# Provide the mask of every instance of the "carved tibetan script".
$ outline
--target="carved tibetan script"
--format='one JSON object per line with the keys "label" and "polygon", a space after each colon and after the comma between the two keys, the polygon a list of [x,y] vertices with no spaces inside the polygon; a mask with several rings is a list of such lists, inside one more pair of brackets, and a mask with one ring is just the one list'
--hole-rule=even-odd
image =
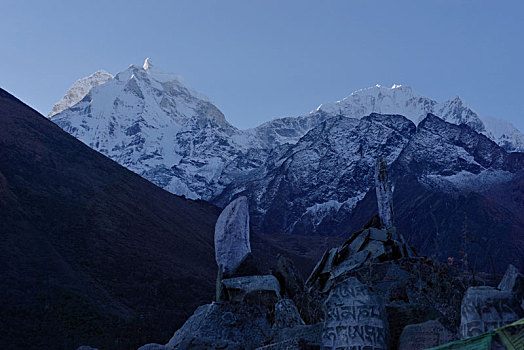
{"label": "carved tibetan script", "polygon": [[356,350],[372,350],[387,349],[389,342],[389,332],[385,308],[381,299],[370,291],[367,286],[360,283],[357,279],[352,277],[338,284],[333,288],[328,297],[324,306],[325,317],[324,330],[322,337],[323,349],[343,350],[347,349]]}

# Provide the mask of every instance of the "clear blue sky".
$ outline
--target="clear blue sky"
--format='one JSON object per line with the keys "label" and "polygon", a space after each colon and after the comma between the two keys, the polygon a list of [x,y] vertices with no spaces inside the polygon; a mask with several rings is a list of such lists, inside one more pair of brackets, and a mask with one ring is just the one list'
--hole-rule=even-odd
{"label": "clear blue sky", "polygon": [[52,1],[0,0],[0,85],[46,115],[74,81],[102,68],[114,74],[132,64],[141,64],[146,57],[151,57],[157,66],[182,76],[189,85],[210,97],[224,113],[231,123],[241,128],[251,127],[272,118],[307,113],[321,103],[340,99],[357,89],[377,84],[390,85],[398,83],[412,86],[417,92],[441,101],[459,95],[481,114],[510,120],[524,132],[524,1],[462,1],[458,0],[440,1],[323,1],[248,0],[180,1]]}

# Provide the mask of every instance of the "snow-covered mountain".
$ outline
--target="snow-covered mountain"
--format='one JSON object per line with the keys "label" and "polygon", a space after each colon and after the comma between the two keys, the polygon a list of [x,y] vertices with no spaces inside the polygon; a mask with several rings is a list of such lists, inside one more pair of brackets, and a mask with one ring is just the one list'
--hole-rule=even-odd
{"label": "snow-covered mountain", "polygon": [[347,97],[339,101],[321,105],[310,114],[322,112],[328,116],[342,115],[348,117],[360,118],[371,113],[394,114],[403,115],[417,124],[429,113],[433,114],[448,122],[459,125],[466,124],[476,131],[484,134],[508,151],[524,151],[524,135],[509,122],[490,118],[482,117],[470,107],[458,96],[442,103],[420,95],[415,92],[409,86],[393,85],[390,89],[377,84],[376,86],[356,91]]}
{"label": "snow-covered mountain", "polygon": [[81,79],[75,82],[60,101],[55,104],[52,110],[47,117],[50,118],[55,115],[71,107],[81,101],[89,92],[92,88],[102,84],[114,78],[110,73],[103,70],[100,70],[87,77]]}
{"label": "snow-covered mountain", "polygon": [[[466,186],[456,186],[465,183],[484,184],[510,180],[518,168],[499,165],[498,157],[507,158],[506,150],[512,151],[524,149],[524,136],[508,122],[481,117],[458,97],[441,103],[415,93],[410,87],[395,85],[390,88],[378,86],[357,91],[340,101],[322,105],[310,113],[302,116],[275,119],[252,129],[240,130],[229,124],[221,111],[205,97],[191,89],[175,75],[162,72],[148,58],[142,66],[131,66],[114,77],[91,88],[79,102],[53,116],[51,120],[88,145],[172,193],[209,200],[221,206],[242,193],[248,197],[255,227],[261,231],[307,233],[329,231],[333,221],[348,215],[370,189],[374,162],[377,157],[384,157],[391,166],[401,154],[404,163],[414,165],[403,170],[414,175],[422,185],[442,191],[464,190]],[[419,157],[416,148],[429,157],[430,169],[415,175],[416,164],[407,160],[410,156]],[[433,132],[428,132],[428,125],[438,125]],[[478,158],[487,157],[492,160],[482,163]],[[431,158],[434,150],[439,150],[438,157]],[[488,154],[479,156],[474,149]],[[465,140],[475,146],[465,147]],[[468,134],[457,130],[470,130]],[[441,120],[441,125],[431,118]]]}
{"label": "snow-covered mountain", "polygon": [[205,97],[189,88],[177,76],[158,70],[148,58],[142,67],[132,65],[108,81],[91,89],[80,102],[58,114],[50,119],[68,132],[90,146],[170,192],[192,198],[209,198],[238,176],[261,165],[265,157],[267,147],[255,137],[255,133],[241,131],[229,124],[220,110]]}

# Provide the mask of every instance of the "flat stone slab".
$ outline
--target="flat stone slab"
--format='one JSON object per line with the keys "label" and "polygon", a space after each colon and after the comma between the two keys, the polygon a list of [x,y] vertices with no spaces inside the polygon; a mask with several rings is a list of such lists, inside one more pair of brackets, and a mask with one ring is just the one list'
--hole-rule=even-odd
{"label": "flat stone slab", "polygon": [[271,296],[266,302],[273,302],[273,304],[280,299],[280,285],[276,277],[272,275],[258,275],[256,276],[248,276],[231,278],[222,280],[222,283],[227,291],[230,299],[229,300],[233,302],[245,302],[246,295],[257,294]]}

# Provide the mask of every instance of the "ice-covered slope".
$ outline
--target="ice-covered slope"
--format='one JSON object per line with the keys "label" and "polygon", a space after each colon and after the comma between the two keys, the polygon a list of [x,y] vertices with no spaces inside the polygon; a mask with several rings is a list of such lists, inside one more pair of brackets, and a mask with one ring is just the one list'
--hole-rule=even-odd
{"label": "ice-covered slope", "polygon": [[60,113],[66,109],[71,107],[82,100],[88,93],[93,87],[100,85],[114,78],[110,73],[103,70],[100,70],[87,77],[81,79],[75,82],[65,95],[60,101],[55,104],[52,110],[47,117],[50,118],[56,114]]}

